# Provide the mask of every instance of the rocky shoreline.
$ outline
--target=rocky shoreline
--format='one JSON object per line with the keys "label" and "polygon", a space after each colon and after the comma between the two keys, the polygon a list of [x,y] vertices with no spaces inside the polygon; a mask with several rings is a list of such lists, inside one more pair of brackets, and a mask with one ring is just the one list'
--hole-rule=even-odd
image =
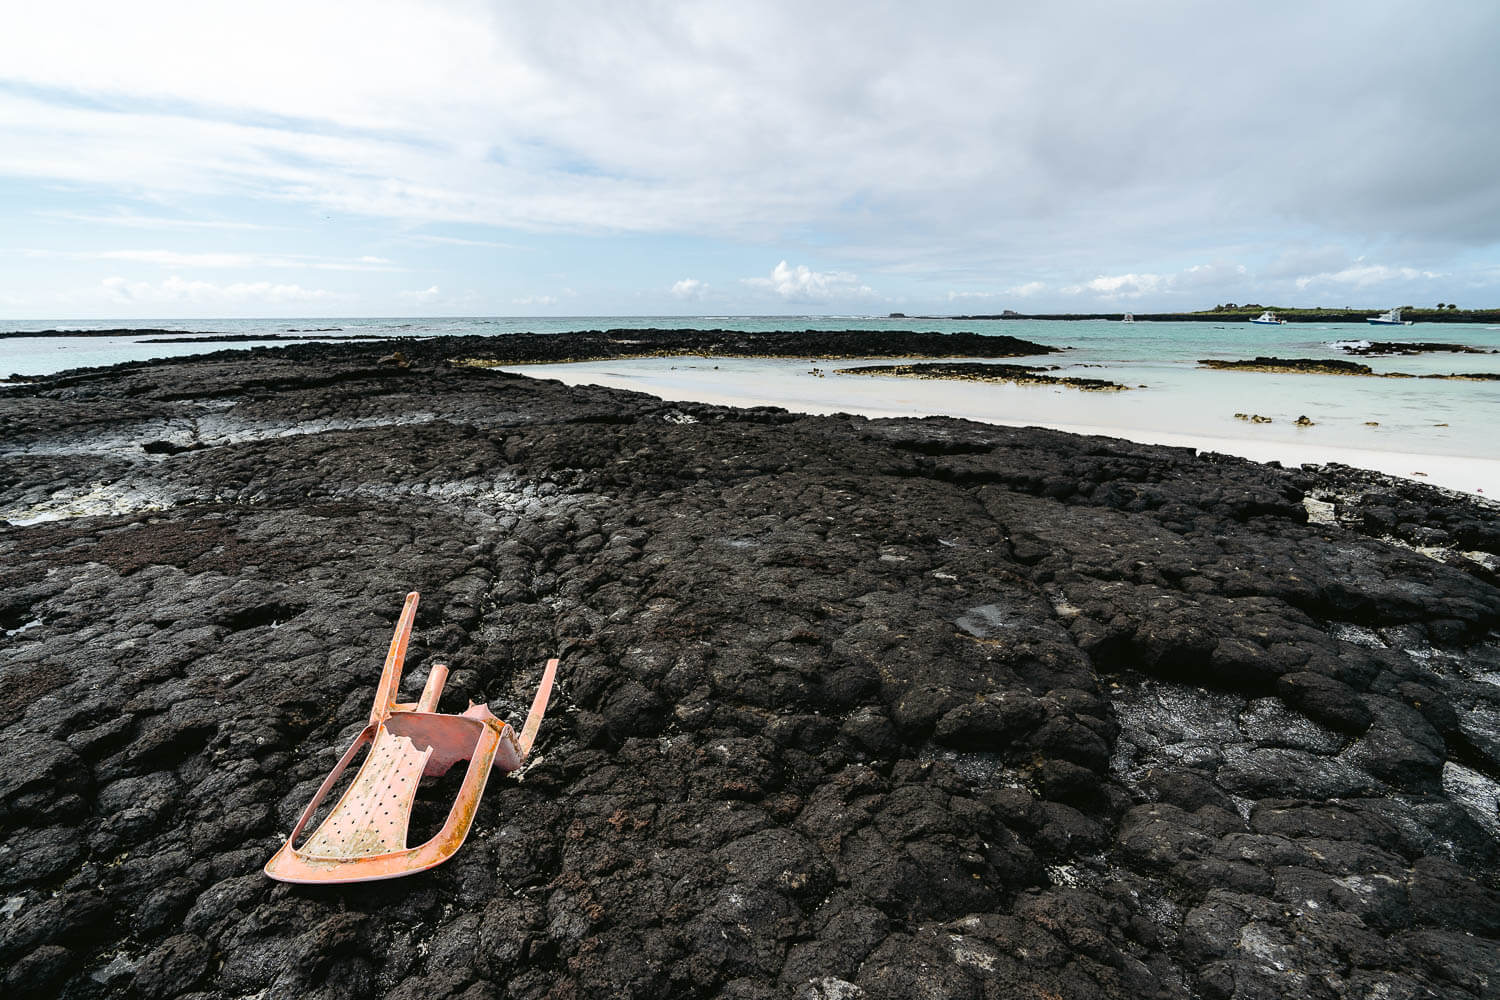
{"label": "rocky shoreline", "polygon": [[[1500,987],[1500,516],[1495,505],[1340,467],[1289,471],[1207,453],[944,419],[881,420],[669,403],[645,395],[531,379],[460,364],[655,350],[843,352],[848,346],[791,334],[616,333],[289,346],[45,376],[0,393],[0,960],[7,995],[193,997],[1207,997],[1488,997]],[[445,866],[411,878],[327,891],[272,883],[259,870],[364,718],[402,594],[424,593],[408,667],[408,694],[438,659],[452,666],[444,710],[484,700],[500,718],[519,719],[546,656],[562,656],[559,684],[532,763],[519,777],[493,778],[467,845]],[[869,357],[903,355],[864,332]],[[997,356],[952,340],[953,356]]]}
{"label": "rocky shoreline", "polygon": [[1399,372],[1377,372],[1371,366],[1356,362],[1337,359],[1286,359],[1260,356],[1249,360],[1202,359],[1197,363],[1202,367],[1220,370],[1272,373],[1321,374],[1386,378],[1473,381],[1500,381],[1500,373],[1481,372],[1419,375]]}
{"label": "rocky shoreline", "polygon": [[[1224,325],[1245,323],[1256,318],[1267,306],[1255,305],[1206,311],[1167,313],[1095,313],[1027,314],[1010,311],[1000,314],[960,315],[942,318],[982,321],[1033,320],[1056,320],[1061,321],[1094,320],[1122,321],[1129,314],[1132,322],[1210,322]],[[1346,323],[1368,328],[1365,321],[1383,308],[1347,309],[1304,309],[1270,306],[1277,316],[1290,323]],[[1470,309],[1460,310],[1403,308],[1403,316],[1415,323],[1473,324],[1477,323],[1492,324],[1500,321],[1500,309]]]}
{"label": "rocky shoreline", "polygon": [[838,369],[834,373],[839,374],[1035,385],[1063,386],[1088,391],[1125,391],[1131,387],[1108,380],[1066,376],[1056,376],[1047,373],[1058,370],[1058,366],[980,363],[919,363],[898,365],[877,365]]}
{"label": "rocky shoreline", "polygon": [[[288,340],[286,345],[251,347],[251,355],[275,349],[290,357],[315,361],[326,342],[380,344],[382,355],[396,349],[403,357],[427,363],[456,363],[478,368],[642,358],[703,357],[840,359],[851,358],[937,358],[960,357],[999,358],[1054,354],[1068,350],[1008,336],[913,331],[819,330],[751,332],[716,329],[629,328],[546,334],[523,333],[498,336],[432,336],[371,339],[354,334],[320,341],[291,337],[209,333],[187,337],[152,337],[140,343],[239,343],[254,340]],[[85,333],[88,337],[169,333],[158,329],[115,329]],[[201,358],[233,358],[244,354],[243,348],[189,356]],[[44,337],[58,335],[57,331],[2,333],[0,337]],[[15,384],[33,380],[33,375],[14,373],[0,383]],[[177,364],[186,358],[160,358],[148,363],[159,365]]]}

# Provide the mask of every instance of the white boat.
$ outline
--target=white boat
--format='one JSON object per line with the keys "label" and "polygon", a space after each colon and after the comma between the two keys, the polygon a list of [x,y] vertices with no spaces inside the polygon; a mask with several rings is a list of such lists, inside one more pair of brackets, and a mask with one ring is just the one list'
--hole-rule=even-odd
{"label": "white boat", "polygon": [[1260,316],[1249,321],[1254,324],[1269,325],[1284,325],[1286,321],[1276,316],[1274,312],[1266,309]]}
{"label": "white boat", "polygon": [[1393,326],[1412,325],[1412,321],[1403,320],[1401,316],[1402,309],[1398,307],[1375,317],[1368,317],[1367,322],[1372,325]]}
{"label": "white boat", "polygon": [[1126,323],[1134,323],[1133,313],[1127,312],[1123,314],[1121,322]]}

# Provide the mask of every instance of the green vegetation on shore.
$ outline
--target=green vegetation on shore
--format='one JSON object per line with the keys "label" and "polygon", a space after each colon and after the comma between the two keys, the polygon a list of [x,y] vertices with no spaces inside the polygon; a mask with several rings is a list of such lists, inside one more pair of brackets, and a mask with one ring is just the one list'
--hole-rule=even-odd
{"label": "green vegetation on shore", "polygon": [[[1207,310],[1167,313],[1134,313],[1133,320],[1147,322],[1174,321],[1200,321],[1247,322],[1269,309],[1288,322],[1363,323],[1370,317],[1384,313],[1389,307],[1372,308],[1319,308],[1303,309],[1270,305],[1228,303]],[[1413,323],[1500,323],[1500,309],[1464,309],[1445,303],[1441,308],[1422,308],[1402,306],[1402,318]],[[968,320],[1007,319],[1040,320],[1121,320],[1125,313],[1022,314],[1008,311],[1004,314],[955,316],[950,318]]]}

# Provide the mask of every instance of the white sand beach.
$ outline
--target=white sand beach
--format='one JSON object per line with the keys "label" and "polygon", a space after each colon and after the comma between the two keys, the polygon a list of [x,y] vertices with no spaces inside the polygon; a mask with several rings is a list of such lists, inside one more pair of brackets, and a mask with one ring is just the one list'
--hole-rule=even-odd
{"label": "white sand beach", "polygon": [[[666,399],[737,406],[774,406],[811,414],[847,413],[873,417],[951,416],[1009,426],[1032,426],[1226,454],[1290,467],[1335,462],[1406,478],[1500,502],[1500,458],[1422,453],[1409,434],[1391,441],[1398,447],[1358,447],[1348,441],[1361,427],[1320,435],[1287,426],[1265,427],[1192,412],[1196,403],[1187,399],[1167,430],[1159,407],[1153,415],[1158,427],[1139,421],[1103,422],[1115,409],[1111,405],[1124,394],[966,382],[835,375],[832,371],[846,363],[835,361],[679,358],[518,366],[506,370],[572,384],[593,384],[644,392]],[[861,359],[847,364],[869,364],[874,359]]]}

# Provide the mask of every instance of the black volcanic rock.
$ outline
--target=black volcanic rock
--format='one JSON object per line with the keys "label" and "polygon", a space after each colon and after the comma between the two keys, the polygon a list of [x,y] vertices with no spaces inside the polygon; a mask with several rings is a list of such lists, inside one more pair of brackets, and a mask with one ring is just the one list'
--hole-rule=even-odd
{"label": "black volcanic rock", "polygon": [[[1261,356],[1248,360],[1201,359],[1198,363],[1202,366],[1213,369],[1252,372],[1364,376],[1381,378],[1471,381],[1500,381],[1500,373],[1478,372],[1415,375],[1401,372],[1377,372],[1368,365],[1339,359],[1286,359]],[[1310,425],[1311,421],[1304,416],[1298,419],[1299,424]],[[1260,422],[1255,416],[1248,419]]]}
{"label": "black volcanic rock", "polygon": [[1337,359],[1288,359],[1260,356],[1247,360],[1203,359],[1197,363],[1205,367],[1224,370],[1374,376],[1378,374],[1368,365]]}
{"label": "black volcanic rock", "polygon": [[1347,731],[1357,736],[1367,731],[1373,717],[1355,689],[1336,679],[1314,672],[1299,672],[1283,675],[1278,679],[1277,692],[1288,705],[1298,709],[1314,720]]}
{"label": "black volcanic rock", "polygon": [[1457,343],[1427,342],[1344,341],[1337,345],[1344,353],[1359,356],[1409,356],[1427,353],[1460,353],[1483,354],[1492,352],[1471,346]]}
{"label": "black volcanic rock", "polygon": [[1128,390],[1128,386],[1107,380],[1051,375],[1046,372],[1057,370],[1056,366],[959,362],[955,363],[926,363],[891,365],[876,365],[837,369],[835,374],[878,376],[942,380],[1041,385],[1060,385],[1088,391],[1115,391]]}
{"label": "black volcanic rock", "polygon": [[[879,421],[707,406],[500,374],[449,359],[555,360],[558,352],[753,348],[816,357],[837,337],[614,333],[293,347],[71,373],[7,389],[0,411],[0,754],[0,958],[7,995],[272,996],[1489,997],[1500,978],[1500,587],[1495,506],[1337,466],[1292,472],[1194,451],[943,419]],[[408,663],[408,694],[438,659],[452,667],[444,709],[485,701],[502,719],[522,716],[546,656],[562,656],[558,685],[533,761],[520,776],[493,777],[467,844],[447,865],[409,878],[329,890],[274,884],[259,871],[367,712],[402,594],[424,594]],[[1306,499],[1332,506],[1331,523],[1309,522]],[[398,345],[410,368],[378,365]]]}

